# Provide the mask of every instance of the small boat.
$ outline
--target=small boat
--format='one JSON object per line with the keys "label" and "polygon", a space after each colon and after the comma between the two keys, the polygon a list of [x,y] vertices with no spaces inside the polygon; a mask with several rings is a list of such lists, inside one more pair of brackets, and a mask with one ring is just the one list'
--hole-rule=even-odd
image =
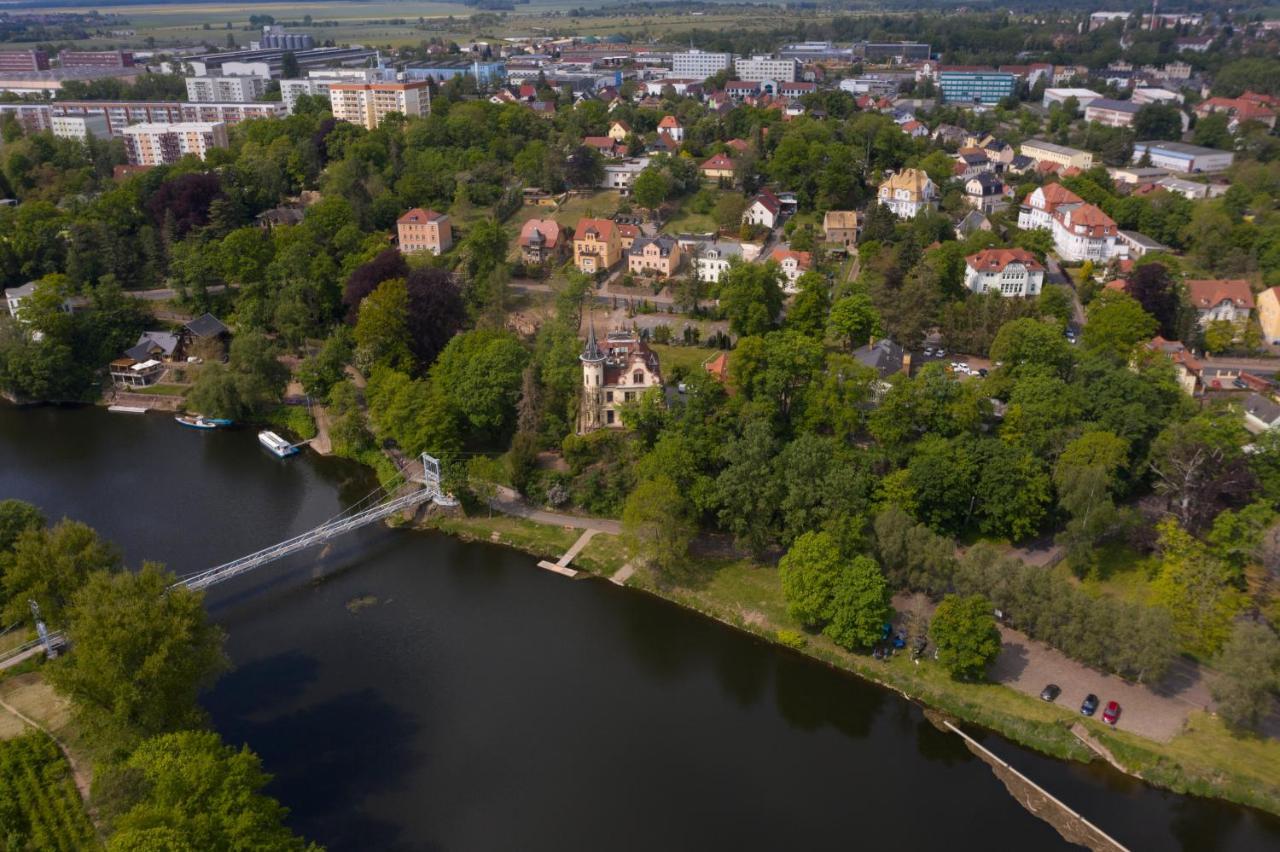
{"label": "small boat", "polygon": [[299,453],[298,446],[290,443],[272,431],[264,430],[259,432],[258,437],[260,443],[280,459]]}
{"label": "small boat", "polygon": [[217,428],[217,424],[206,419],[200,415],[180,415],[175,417],[175,421],[181,425],[190,428],[204,430],[212,430]]}
{"label": "small boat", "polygon": [[205,422],[210,423],[218,427],[228,427],[234,425],[234,421],[227,418],[204,418]]}

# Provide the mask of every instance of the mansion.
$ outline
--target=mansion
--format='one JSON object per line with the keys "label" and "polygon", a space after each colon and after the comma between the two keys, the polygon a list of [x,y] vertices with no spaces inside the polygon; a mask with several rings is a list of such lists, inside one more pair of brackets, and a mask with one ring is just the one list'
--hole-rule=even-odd
{"label": "mansion", "polygon": [[601,428],[622,428],[621,410],[625,403],[635,403],[646,390],[663,386],[658,356],[632,331],[608,332],[602,345],[598,341],[592,324],[580,359],[583,369],[583,392],[578,427],[578,433],[586,433]]}

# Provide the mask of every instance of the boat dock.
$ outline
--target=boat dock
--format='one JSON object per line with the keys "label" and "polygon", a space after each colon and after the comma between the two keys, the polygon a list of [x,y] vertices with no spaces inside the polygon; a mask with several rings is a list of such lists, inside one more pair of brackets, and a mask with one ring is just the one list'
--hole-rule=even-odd
{"label": "boat dock", "polygon": [[107,407],[108,411],[113,413],[144,414],[148,412],[149,408],[144,406],[122,405],[114,404]]}
{"label": "boat dock", "polygon": [[596,529],[586,529],[582,534],[564,555],[555,563],[544,560],[538,562],[538,566],[571,578],[577,577],[579,572],[575,569],[567,567],[572,559],[576,557],[596,533]]}

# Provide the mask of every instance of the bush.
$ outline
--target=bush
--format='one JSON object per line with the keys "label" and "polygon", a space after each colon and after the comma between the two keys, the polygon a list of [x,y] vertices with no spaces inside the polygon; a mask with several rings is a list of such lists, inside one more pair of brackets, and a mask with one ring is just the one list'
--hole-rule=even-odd
{"label": "bush", "polygon": [[798,631],[787,629],[779,629],[776,633],[776,638],[779,643],[787,647],[797,650],[803,649],[807,644],[807,637],[802,633]]}

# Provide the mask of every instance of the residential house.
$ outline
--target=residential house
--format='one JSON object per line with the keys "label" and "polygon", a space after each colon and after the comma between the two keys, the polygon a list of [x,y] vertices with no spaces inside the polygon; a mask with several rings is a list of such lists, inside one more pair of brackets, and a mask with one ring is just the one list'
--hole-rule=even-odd
{"label": "residential house", "polygon": [[621,408],[626,404],[636,402],[646,390],[663,386],[658,356],[640,338],[630,331],[609,332],[602,345],[598,344],[593,323],[579,361],[583,364],[583,390],[578,427],[579,434],[602,428],[622,428]]}
{"label": "residential house", "polygon": [[[4,289],[6,304],[10,314],[15,319],[21,320],[21,303],[33,295],[38,283],[33,281],[18,287]],[[59,309],[65,313],[75,313],[87,307],[89,303],[88,298],[81,296],[67,296],[62,303]]]}
{"label": "residential house", "polygon": [[1103,263],[1126,255],[1126,246],[1118,237],[1118,226],[1095,205],[1087,204],[1078,196],[1057,182],[1040,187],[1028,194],[1020,210],[1018,223],[1020,228],[1051,230],[1056,251],[1064,259],[1070,261],[1092,260],[1096,263]]}
{"label": "residential house", "polygon": [[1169,357],[1173,364],[1176,380],[1180,388],[1189,396],[1195,396],[1201,389],[1201,376],[1203,367],[1180,341],[1171,341],[1157,336],[1143,346],[1147,352],[1164,354]]}
{"label": "residential house", "polygon": [[923,170],[908,168],[899,173],[890,173],[879,186],[878,195],[879,201],[900,218],[913,218],[924,210],[937,210],[939,194],[937,187]]}
{"label": "residential house", "polygon": [[800,277],[812,267],[812,253],[792,250],[788,247],[777,247],[770,253],[769,260],[777,264],[784,277],[783,291],[789,293],[794,293],[798,291],[797,282]]}
{"label": "residential house", "polygon": [[860,234],[861,228],[860,215],[855,211],[844,211],[832,210],[825,213],[823,222],[824,238],[826,242],[842,245],[847,249],[853,249],[857,242]]}
{"label": "residential house", "polygon": [[636,240],[642,236],[641,226],[633,221],[623,221],[632,218],[615,216],[614,221],[617,227],[621,252],[625,253],[629,251]]}
{"label": "residential house", "polygon": [[718,153],[701,164],[700,170],[704,180],[723,185],[732,185],[736,182],[737,174],[737,167],[733,160],[722,153]]}
{"label": "residential house", "polygon": [[629,152],[628,146],[607,135],[605,136],[588,136],[583,139],[584,145],[598,152],[607,159],[625,159]]}
{"label": "residential house", "polygon": [[1254,392],[1243,402],[1244,422],[1245,428],[1253,434],[1258,434],[1280,426],[1280,405],[1273,399]]}
{"label": "residential house", "polygon": [[564,253],[566,242],[563,231],[558,223],[552,219],[534,219],[528,220],[523,224],[518,239],[522,262],[531,266],[539,266],[558,260]]}
{"label": "residential house", "polygon": [[997,292],[1006,297],[1031,297],[1040,294],[1046,269],[1033,254],[1021,248],[991,248],[966,257],[965,285],[971,292],[980,293]]}
{"label": "residential house", "polygon": [[668,114],[663,117],[659,122],[657,128],[659,135],[665,134],[677,143],[677,145],[684,141],[685,133],[685,129],[676,117]]}
{"label": "residential house", "polygon": [[681,264],[682,256],[678,242],[672,237],[660,235],[655,237],[643,237],[636,239],[627,252],[628,271],[633,274],[664,278],[668,278],[675,274]]}
{"label": "residential house", "polygon": [[994,228],[986,215],[976,209],[968,212],[955,226],[955,232],[958,240],[963,240],[979,231],[990,231]]}
{"label": "residential house", "polygon": [[1256,300],[1259,321],[1265,342],[1273,345],[1280,344],[1280,287],[1272,287],[1259,294]]}
{"label": "residential house", "polygon": [[452,228],[448,215],[426,209],[414,208],[401,216],[397,221],[397,233],[399,250],[406,254],[425,251],[437,256],[452,247]]}
{"label": "residential house", "polygon": [[929,136],[930,132],[928,126],[917,120],[911,119],[899,125],[902,132],[914,139]]}
{"label": "residential house", "polygon": [[693,258],[693,269],[698,280],[708,283],[717,283],[733,262],[744,260],[742,243],[717,239],[700,243],[694,251]]}
{"label": "residential house", "polygon": [[141,334],[138,341],[135,345],[124,352],[124,356],[141,362],[154,359],[163,362],[171,363],[182,359],[183,351],[183,345],[181,337],[177,334],[161,331],[146,331]]}
{"label": "residential house", "polygon": [[965,201],[971,206],[984,213],[990,213],[1003,208],[1007,205],[1007,199],[1010,191],[999,177],[989,172],[985,172],[970,178],[965,185]]}
{"label": "residential house", "polygon": [[109,362],[109,372],[113,385],[117,388],[124,390],[147,387],[158,382],[165,370],[164,364],[158,360],[150,359],[139,361],[129,357],[122,357]]}
{"label": "residential house", "polygon": [[207,312],[185,324],[184,331],[189,346],[197,341],[216,341],[225,342],[230,336],[230,329],[212,314]]}
{"label": "residential house", "polygon": [[1197,314],[1198,323],[1203,327],[1214,321],[1243,322],[1248,320],[1255,305],[1253,294],[1248,282],[1240,279],[1194,279],[1185,282],[1188,301]]}
{"label": "residential house", "polygon": [[900,372],[909,375],[911,368],[911,357],[908,352],[888,338],[870,341],[867,345],[852,351],[852,357],[864,366],[873,369],[879,377],[874,386],[878,397],[889,390],[890,386],[886,380],[891,376]]}
{"label": "residential house", "polygon": [[615,120],[610,124],[607,135],[619,143],[625,142],[632,132],[630,127],[625,121],[619,120]]}
{"label": "residential house", "polygon": [[574,245],[574,264],[580,271],[592,275],[606,271],[618,263],[622,254],[617,225],[608,219],[584,218],[579,221],[575,230]]}
{"label": "residential house", "polygon": [[617,190],[623,195],[627,195],[634,180],[649,164],[649,158],[628,159],[604,163],[603,176],[599,188]]}
{"label": "residential house", "polygon": [[994,171],[994,166],[988,154],[984,149],[973,147],[967,147],[959,149],[955,156],[956,164],[955,175],[966,180],[977,175]]}
{"label": "residential house", "polygon": [[764,188],[759,191],[748,205],[743,214],[742,221],[746,224],[763,226],[771,230],[781,222],[782,208],[780,200],[771,190]]}

